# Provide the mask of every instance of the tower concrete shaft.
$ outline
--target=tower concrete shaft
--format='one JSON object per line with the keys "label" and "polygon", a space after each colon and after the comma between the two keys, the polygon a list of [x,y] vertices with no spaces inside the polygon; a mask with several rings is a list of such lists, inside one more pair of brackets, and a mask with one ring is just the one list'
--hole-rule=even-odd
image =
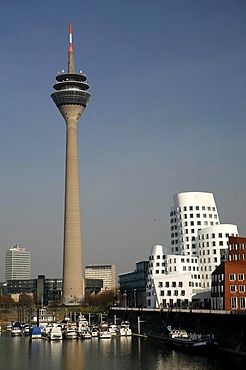
{"label": "tower concrete shaft", "polygon": [[87,91],[89,87],[86,82],[86,76],[82,73],[76,74],[74,68],[74,58],[72,42],[72,26],[69,25],[68,73],[57,74],[56,79],[58,82],[54,85],[55,92],[50,95],[64,118],[66,123],[66,157],[65,190],[64,230],[63,268],[63,288],[62,301],[64,305],[72,305],[78,303],[83,297],[82,255],[81,225],[80,214],[80,197],[79,172],[77,134],[77,128],[79,119],[92,95]]}

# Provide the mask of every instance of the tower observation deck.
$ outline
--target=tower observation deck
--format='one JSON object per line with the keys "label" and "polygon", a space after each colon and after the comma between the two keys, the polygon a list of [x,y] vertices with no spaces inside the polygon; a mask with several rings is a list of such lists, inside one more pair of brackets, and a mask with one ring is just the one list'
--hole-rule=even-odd
{"label": "tower observation deck", "polygon": [[66,161],[65,186],[64,232],[63,263],[63,284],[62,303],[65,305],[73,305],[79,303],[83,297],[82,255],[81,221],[80,218],[80,200],[79,177],[77,131],[78,121],[90,99],[92,95],[88,92],[89,86],[86,82],[86,76],[82,73],[75,73],[74,64],[74,57],[72,39],[72,26],[70,23],[69,28],[68,73],[62,72],[56,76],[56,82],[53,87],[55,91],[50,95],[65,120],[66,124]]}

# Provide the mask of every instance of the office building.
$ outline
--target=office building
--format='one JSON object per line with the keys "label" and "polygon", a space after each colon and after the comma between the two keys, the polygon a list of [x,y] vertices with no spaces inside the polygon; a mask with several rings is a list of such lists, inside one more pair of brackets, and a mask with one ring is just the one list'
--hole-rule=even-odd
{"label": "office building", "polygon": [[5,291],[6,294],[10,294],[11,296],[15,295],[28,294],[32,295],[35,303],[42,306],[50,304],[57,304],[61,302],[62,284],[62,279],[48,279],[43,275],[39,275],[37,279],[17,280],[8,280],[6,284]]}
{"label": "office building", "polygon": [[5,280],[13,280],[26,279],[30,279],[30,252],[25,249],[27,248],[21,248],[17,245],[15,245],[10,248],[5,254]]}
{"label": "office building", "polygon": [[220,225],[219,217],[214,197],[212,193],[198,192],[182,192],[184,193],[174,194],[173,199],[174,203],[170,211],[170,221],[171,241],[172,253],[176,254],[191,255],[195,256],[199,255],[196,243],[196,238],[199,230],[211,226]]}
{"label": "office building", "polygon": [[103,284],[102,291],[107,291],[115,290],[116,288],[116,269],[115,265],[107,264],[90,264],[85,267],[85,278],[88,279],[101,279],[103,280]]}
{"label": "office building", "polygon": [[53,86],[56,91],[50,95],[65,120],[66,126],[66,162],[65,187],[64,233],[63,264],[63,286],[62,301],[64,305],[73,305],[82,300],[84,294],[83,289],[82,262],[82,248],[81,231],[80,208],[79,172],[78,157],[77,128],[79,119],[90,100],[91,94],[87,91],[89,87],[86,81],[86,76],[82,71],[76,74],[74,66],[74,56],[72,38],[72,26],[70,23],[69,28],[68,72],[63,71],[56,76],[56,84]]}
{"label": "office building", "polygon": [[146,307],[146,288],[147,284],[148,274],[149,261],[141,261],[136,263],[136,267],[135,271],[128,272],[119,274],[119,288],[121,296],[121,301],[123,305],[134,307]]}
{"label": "office building", "polygon": [[149,266],[148,281],[146,293],[146,305],[150,308],[184,308],[188,306],[192,299],[192,296],[201,290],[201,283],[198,264],[198,258],[195,256],[191,256],[175,255],[170,253],[171,251],[169,247],[164,247],[161,245],[153,245],[149,259]]}
{"label": "office building", "polygon": [[170,217],[171,247],[167,248],[160,246],[153,246],[150,258],[148,285],[147,288],[147,306],[152,307],[181,307],[185,306],[192,301],[207,307],[211,305],[211,291],[212,273],[226,257],[228,248],[227,245],[229,236],[238,236],[238,230],[236,225],[230,224],[221,224],[214,197],[212,193],[198,192],[186,192],[173,195],[174,204],[171,208]]}

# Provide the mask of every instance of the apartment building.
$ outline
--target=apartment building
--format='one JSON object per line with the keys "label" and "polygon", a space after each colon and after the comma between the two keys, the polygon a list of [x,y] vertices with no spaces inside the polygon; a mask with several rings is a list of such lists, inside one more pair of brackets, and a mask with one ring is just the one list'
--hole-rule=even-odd
{"label": "apartment building", "polygon": [[85,267],[85,279],[101,279],[103,280],[103,284],[102,291],[111,290],[115,290],[117,286],[116,283],[116,266],[111,264],[90,264]]}

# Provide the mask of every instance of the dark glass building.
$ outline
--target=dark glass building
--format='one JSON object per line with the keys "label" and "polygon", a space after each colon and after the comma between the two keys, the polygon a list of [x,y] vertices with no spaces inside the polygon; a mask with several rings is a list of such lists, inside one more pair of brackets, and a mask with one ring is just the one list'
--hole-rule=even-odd
{"label": "dark glass building", "polygon": [[122,299],[122,303],[124,306],[135,307],[146,307],[146,291],[148,271],[149,261],[141,261],[136,263],[136,269],[135,271],[119,274],[119,288]]}

